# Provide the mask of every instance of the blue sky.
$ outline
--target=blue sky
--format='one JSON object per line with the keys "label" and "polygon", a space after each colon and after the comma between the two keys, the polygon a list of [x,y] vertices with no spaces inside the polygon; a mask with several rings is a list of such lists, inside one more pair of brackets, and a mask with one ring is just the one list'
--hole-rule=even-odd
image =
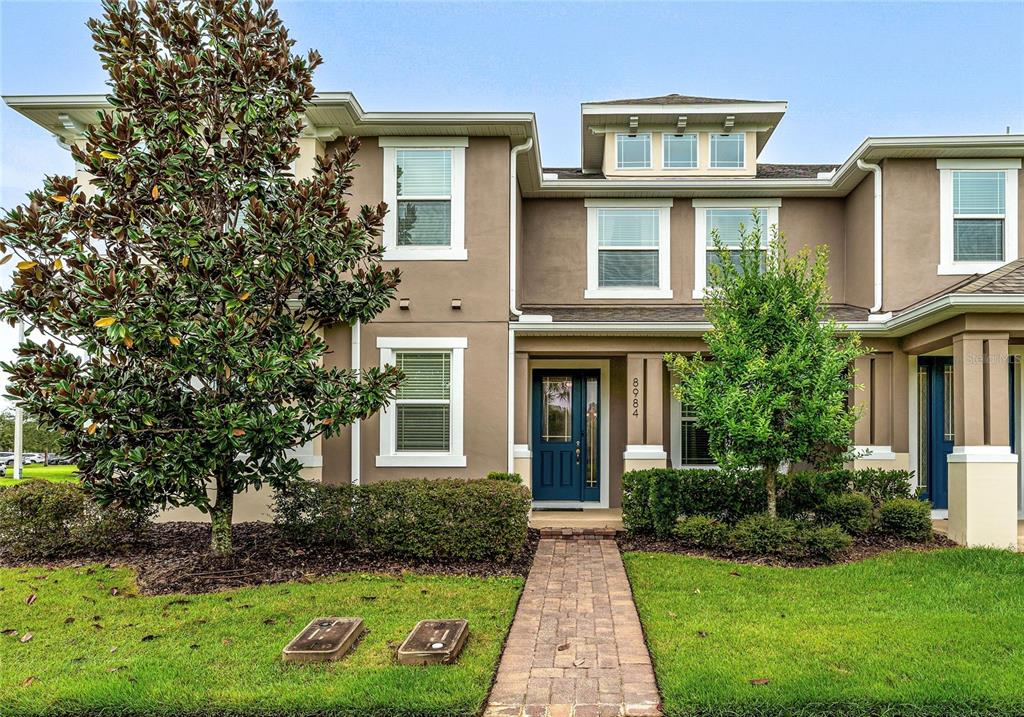
{"label": "blue sky", "polygon": [[[579,166],[579,102],[669,93],[789,100],[789,111],[760,158],[767,162],[841,162],[868,135],[979,133],[1024,132],[1024,3],[672,3],[356,3],[279,0],[278,6],[300,49],[317,48],[326,59],[315,80],[322,91],[352,90],[367,110],[508,110],[537,112],[543,160],[547,166]],[[105,79],[83,22],[98,11],[98,3],[0,0],[0,94],[103,93]],[[72,171],[70,159],[44,131],[3,106],[0,113],[0,206],[11,207],[47,173]],[[14,334],[0,331],[0,357],[7,356]]]}

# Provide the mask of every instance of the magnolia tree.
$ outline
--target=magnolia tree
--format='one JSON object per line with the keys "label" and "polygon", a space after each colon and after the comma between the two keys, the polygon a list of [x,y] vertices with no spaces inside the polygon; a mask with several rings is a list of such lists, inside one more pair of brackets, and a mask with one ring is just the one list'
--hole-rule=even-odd
{"label": "magnolia tree", "polygon": [[693,409],[697,423],[708,432],[711,453],[723,468],[760,469],[766,482],[769,514],[776,517],[776,476],[784,463],[808,462],[820,465],[837,464],[850,455],[856,411],[848,405],[853,360],[865,353],[856,334],[844,333],[826,309],[830,299],[827,283],[828,247],[818,246],[812,263],[809,248],[788,257],[784,238],[772,227],[768,251],[762,248],[762,228],[755,213],[749,232],[741,225],[739,250],[725,248],[715,236],[718,260],[710,262],[711,280],[704,302],[705,313],[713,328],[704,335],[711,357],[667,355],[665,360],[679,381],[673,390],[676,398]]}
{"label": "magnolia tree", "polygon": [[318,54],[292,55],[292,41],[269,0],[149,0],[140,9],[134,1],[103,0],[103,17],[88,24],[109,80],[111,112],[102,113],[72,155],[93,177],[94,195],[69,177],[49,176],[25,204],[5,213],[0,232],[6,258],[17,258],[13,286],[0,297],[0,309],[7,320],[23,319],[44,342],[27,341],[18,348],[16,361],[2,366],[12,377],[7,393],[45,424],[60,430],[86,487],[102,502],[131,506],[195,506],[211,515],[213,552],[230,553],[233,496],[251,487],[284,487],[299,477],[300,464],[288,451],[376,412],[393,396],[400,378],[395,369],[352,371],[324,367],[324,326],[372,320],[394,300],[399,271],[382,269],[379,242],[386,205],[356,208],[347,202],[356,141],[344,141],[327,159],[318,159],[312,178],[297,180],[292,175],[304,107],[313,97],[312,73],[321,61]]}

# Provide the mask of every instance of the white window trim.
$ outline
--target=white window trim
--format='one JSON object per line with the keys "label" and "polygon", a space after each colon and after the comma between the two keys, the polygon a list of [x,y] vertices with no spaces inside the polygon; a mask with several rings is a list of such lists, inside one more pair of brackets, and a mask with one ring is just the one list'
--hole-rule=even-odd
{"label": "white window trim", "polygon": [[767,209],[767,226],[762,228],[762,232],[767,232],[770,239],[771,226],[778,228],[779,220],[779,209],[782,203],[782,198],[773,198],[769,199],[693,199],[692,203],[695,211],[695,247],[694,263],[695,269],[693,299],[703,299],[705,295],[707,270],[706,260],[707,244],[707,228],[706,209],[712,208],[735,209]]}
{"label": "white window trim", "polygon": [[675,395],[671,395],[670,406],[670,429],[671,451],[671,464],[673,468],[700,469],[718,469],[718,464],[682,464],[682,432],[681,427],[682,413],[681,409],[682,405]]}
{"label": "white window trim", "polygon": [[[732,132],[712,132],[708,133],[708,165],[710,169],[723,170],[741,170],[746,169],[747,164],[746,149],[747,141],[746,132],[740,131],[734,131]],[[737,166],[716,166],[714,162],[714,150],[715,138],[721,136],[740,136],[740,150],[741,164]]]}
{"label": "white window trim", "polygon": [[[465,155],[468,144],[468,137],[380,137],[377,142],[383,151],[383,198],[389,209],[384,220],[383,244],[385,261],[419,261],[430,260],[453,261],[466,260],[468,255],[465,245]],[[451,244],[446,247],[397,247],[397,226],[398,206],[396,160],[396,148],[439,149],[450,149],[452,154],[451,175]]]}
{"label": "white window trim", "polygon": [[[654,158],[653,135],[649,132],[617,132],[615,135],[615,163],[616,169],[626,171],[652,169],[654,165]],[[647,165],[638,167],[634,166],[626,167],[622,166],[618,143],[619,137],[637,137],[646,136],[648,141],[649,156]]]}
{"label": "white window trim", "polygon": [[421,453],[397,452],[395,448],[396,421],[393,401],[379,413],[379,452],[376,458],[376,467],[467,467],[467,461],[464,452],[464,377],[465,351],[468,346],[468,338],[462,337],[378,337],[376,343],[380,353],[380,366],[394,365],[396,352],[422,350],[451,350],[450,402],[450,444],[448,453],[427,452]]}
{"label": "white window trim", "polygon": [[[936,163],[940,178],[940,262],[937,268],[937,275],[967,275],[990,272],[1018,258],[1018,175],[1023,162],[1019,159],[938,159]],[[954,216],[952,179],[954,170],[975,170],[982,171],[1003,170],[1005,174],[1004,192],[1004,251],[1003,261],[954,261]]]}
{"label": "white window trim", "polygon": [[[584,299],[670,299],[674,296],[671,288],[670,225],[670,211],[673,204],[673,199],[585,199],[585,205],[587,212],[587,287],[584,293]],[[603,288],[599,286],[598,269],[598,238],[599,230],[598,209],[627,209],[629,208],[654,208],[659,210],[659,284],[657,288],[627,287]]]}
{"label": "white window trim", "polygon": [[[695,132],[664,132],[661,138],[661,168],[668,170],[685,170],[698,169],[699,165],[700,145],[699,134]],[[674,166],[670,166],[667,162],[667,158],[668,143],[666,137],[689,136],[693,137],[694,148],[695,152],[693,165],[684,167]]]}

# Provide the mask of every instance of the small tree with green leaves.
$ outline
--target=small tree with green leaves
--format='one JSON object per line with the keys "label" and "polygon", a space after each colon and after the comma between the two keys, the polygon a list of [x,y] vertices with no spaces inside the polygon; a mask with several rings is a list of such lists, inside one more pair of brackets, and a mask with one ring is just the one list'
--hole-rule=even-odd
{"label": "small tree with green leaves", "polygon": [[288,451],[376,412],[393,396],[401,375],[393,368],[356,372],[323,366],[326,326],[372,320],[393,301],[400,273],[382,268],[379,239],[387,206],[352,208],[347,201],[357,141],[343,141],[326,159],[318,159],[313,177],[297,181],[292,174],[305,107],[315,97],[312,76],[320,55],[292,55],[292,42],[270,0],[146,0],[103,0],[104,16],[88,24],[109,80],[111,112],[102,113],[72,155],[95,179],[93,196],[69,177],[53,176],[1,220],[0,241],[17,259],[13,286],[0,296],[0,311],[11,323],[20,318],[49,341],[22,343],[17,361],[2,365],[12,376],[9,395],[45,424],[61,431],[86,487],[102,502],[136,507],[192,505],[211,514],[213,552],[230,553],[233,496],[263,483],[279,489],[298,479],[300,464]]}
{"label": "small tree with green leaves", "polygon": [[828,248],[820,245],[812,255],[807,247],[788,257],[784,238],[772,227],[768,251],[762,248],[762,227],[755,213],[750,230],[740,226],[740,249],[726,249],[715,235],[716,261],[710,262],[710,284],[703,304],[712,329],[703,335],[711,356],[666,354],[665,359],[679,383],[672,389],[676,398],[694,409],[697,423],[708,432],[712,456],[726,469],[759,469],[763,474],[767,490],[769,515],[776,516],[776,476],[783,463],[810,462],[818,465],[839,463],[850,454],[856,412],[848,405],[853,360],[865,353],[856,334],[845,333],[826,309],[830,299],[827,283]]}

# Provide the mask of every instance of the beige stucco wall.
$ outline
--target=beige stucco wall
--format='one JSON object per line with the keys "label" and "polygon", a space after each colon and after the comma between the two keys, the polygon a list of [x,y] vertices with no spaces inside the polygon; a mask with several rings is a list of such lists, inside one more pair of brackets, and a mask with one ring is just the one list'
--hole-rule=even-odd
{"label": "beige stucco wall", "polygon": [[846,295],[845,245],[844,238],[844,203],[841,199],[817,198],[785,199],[779,209],[779,229],[784,235],[791,254],[806,246],[826,246],[829,251],[829,264],[828,279],[833,303],[845,303]]}
{"label": "beige stucco wall", "polygon": [[[744,144],[744,168],[711,168],[710,163],[710,133],[722,134],[722,127],[690,127],[685,132],[697,134],[698,150],[697,167],[692,169],[664,168],[663,163],[663,133],[674,133],[675,128],[670,126],[641,128],[637,131],[641,134],[651,133],[651,167],[646,169],[618,169],[617,162],[616,132],[610,131],[604,135],[604,151],[602,163],[602,172],[608,177],[731,177],[748,177],[756,174],[757,142],[757,133],[753,131],[742,131],[745,137]],[[742,132],[738,128],[735,133]]]}
{"label": "beige stucco wall", "polygon": [[873,259],[874,253],[873,240],[874,204],[872,176],[868,174],[844,200],[843,226],[844,232],[844,271],[845,303],[862,307],[871,307],[873,300]]}
{"label": "beige stucco wall", "polygon": [[[374,321],[361,327],[361,363],[364,368],[380,365],[376,337],[466,337],[464,400],[464,442],[467,468],[416,468],[376,467],[376,457],[379,452],[378,417],[361,422],[361,482],[370,482],[387,478],[463,476],[480,477],[491,471],[507,468],[508,253],[509,219],[508,199],[509,143],[506,138],[471,138],[466,153],[466,200],[465,243],[468,255],[467,261],[398,261],[403,274],[397,297],[410,300],[408,310],[400,309],[397,301]],[[351,205],[376,204],[383,199],[383,153],[374,137],[364,138],[355,159],[360,166],[354,171]],[[350,480],[350,437],[346,434],[324,442],[324,478],[327,483]],[[349,366],[351,332],[347,325],[331,328],[326,335],[331,351],[327,360],[341,366]],[[461,299],[462,309],[452,309],[452,299]]]}

